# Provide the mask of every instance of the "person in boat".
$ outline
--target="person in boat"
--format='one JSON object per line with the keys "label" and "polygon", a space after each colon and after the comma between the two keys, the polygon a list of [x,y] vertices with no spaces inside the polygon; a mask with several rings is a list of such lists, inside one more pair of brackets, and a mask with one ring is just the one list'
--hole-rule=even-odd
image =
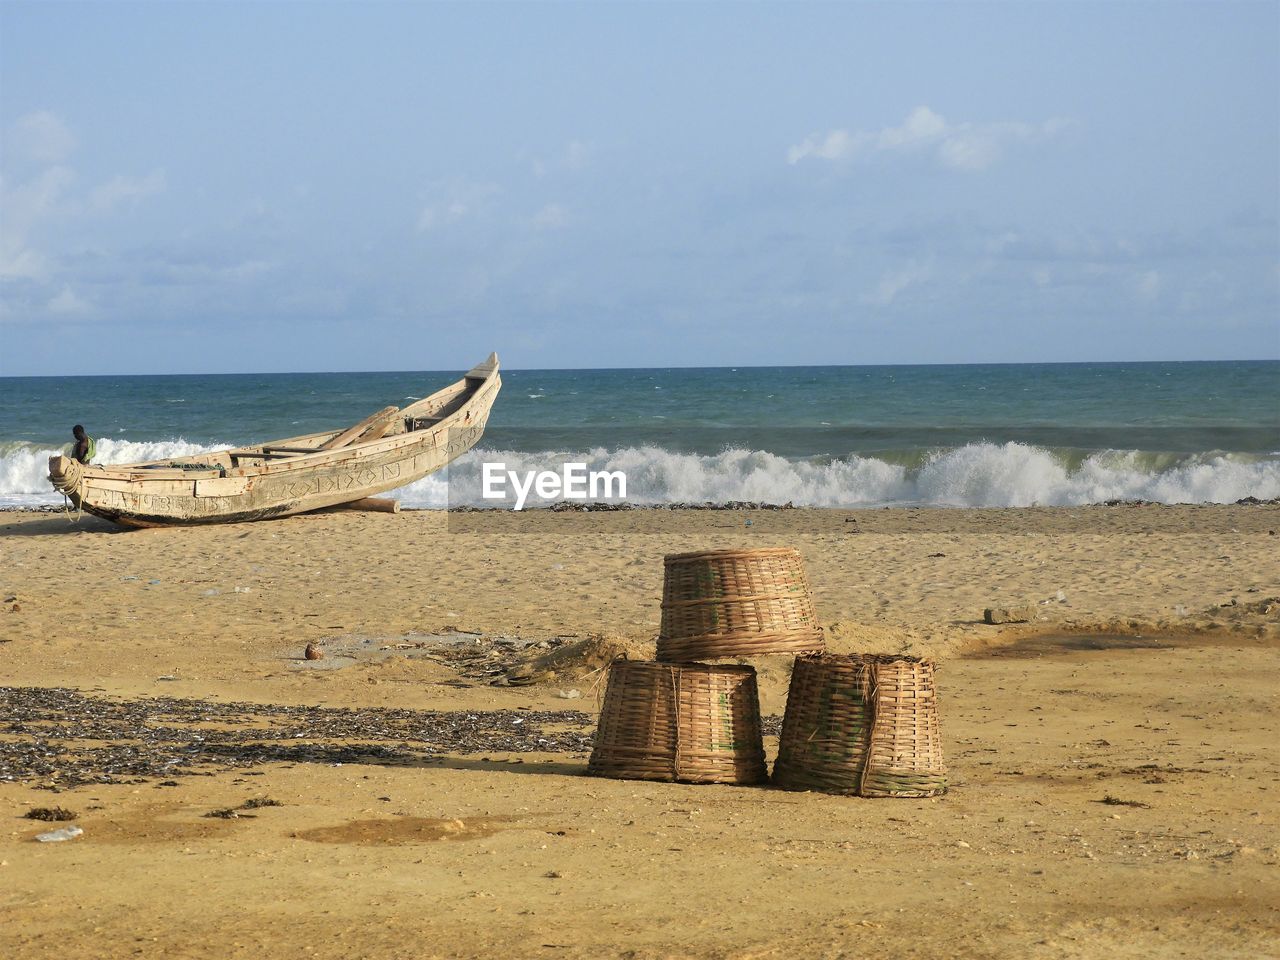
{"label": "person in boat", "polygon": [[96,454],[96,444],[93,438],[87,435],[83,426],[78,424],[73,427],[73,436],[75,440],[72,450],[72,458],[83,464],[89,464]]}

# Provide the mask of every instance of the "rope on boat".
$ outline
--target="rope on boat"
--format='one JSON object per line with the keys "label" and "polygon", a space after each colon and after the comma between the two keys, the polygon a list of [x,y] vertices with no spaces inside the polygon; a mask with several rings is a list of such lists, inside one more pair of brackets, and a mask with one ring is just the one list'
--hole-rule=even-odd
{"label": "rope on boat", "polygon": [[[74,518],[71,514],[69,491],[77,488],[82,478],[81,471],[74,461],[67,461],[74,475],[74,480],[67,482],[68,473],[64,473],[60,463],[68,458],[61,456],[50,459],[50,472],[49,479],[53,484],[56,490],[62,494],[64,499],[63,513],[71,523],[78,523],[83,515],[83,499],[79,502]],[[57,473],[54,472],[56,460],[58,464]]]}
{"label": "rope on boat", "polygon": [[66,492],[63,492],[64,504],[63,512],[69,523],[75,524],[79,522],[83,515],[83,506],[82,502],[78,505],[73,517],[70,509],[70,499]]}

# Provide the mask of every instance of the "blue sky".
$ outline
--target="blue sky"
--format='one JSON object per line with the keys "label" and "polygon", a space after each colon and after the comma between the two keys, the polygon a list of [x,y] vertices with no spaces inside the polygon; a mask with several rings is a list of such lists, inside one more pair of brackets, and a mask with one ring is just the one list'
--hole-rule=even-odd
{"label": "blue sky", "polygon": [[495,349],[515,367],[1256,358],[1280,356],[1280,3],[630,4],[5,3],[0,22],[0,374],[456,369]]}

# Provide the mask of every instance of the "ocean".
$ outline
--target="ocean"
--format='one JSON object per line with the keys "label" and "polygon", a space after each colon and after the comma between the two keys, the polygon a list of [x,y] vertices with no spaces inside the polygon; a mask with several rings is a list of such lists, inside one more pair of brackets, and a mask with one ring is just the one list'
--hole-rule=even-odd
{"label": "ocean", "polygon": [[[565,460],[585,462],[591,470],[625,470],[629,479],[628,500],[639,503],[754,501],[837,507],[1075,505],[1127,499],[1195,503],[1280,498],[1280,361],[503,371],[504,385],[479,448],[454,463],[448,473],[425,478],[394,493],[406,506],[435,507],[478,501],[480,463],[501,460],[511,470],[554,469]],[[345,426],[388,404],[404,405],[460,377],[460,371],[430,372],[0,378],[0,507],[62,503],[46,481],[48,456],[69,449],[71,425],[81,422],[97,440],[99,463],[160,459]]]}

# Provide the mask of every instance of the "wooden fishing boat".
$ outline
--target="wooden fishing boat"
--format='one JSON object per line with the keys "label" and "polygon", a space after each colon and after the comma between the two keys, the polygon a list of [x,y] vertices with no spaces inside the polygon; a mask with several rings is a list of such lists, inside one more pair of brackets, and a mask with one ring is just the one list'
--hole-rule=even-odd
{"label": "wooden fishing boat", "polygon": [[120,524],[139,527],[239,522],[279,517],[345,504],[404,486],[439,469],[473,447],[482,434],[501,383],[498,358],[494,353],[459,381],[404,408],[387,407],[349,428],[299,436],[254,446],[174,459],[122,465],[84,465],[62,454],[49,459],[49,480],[79,509]]}

